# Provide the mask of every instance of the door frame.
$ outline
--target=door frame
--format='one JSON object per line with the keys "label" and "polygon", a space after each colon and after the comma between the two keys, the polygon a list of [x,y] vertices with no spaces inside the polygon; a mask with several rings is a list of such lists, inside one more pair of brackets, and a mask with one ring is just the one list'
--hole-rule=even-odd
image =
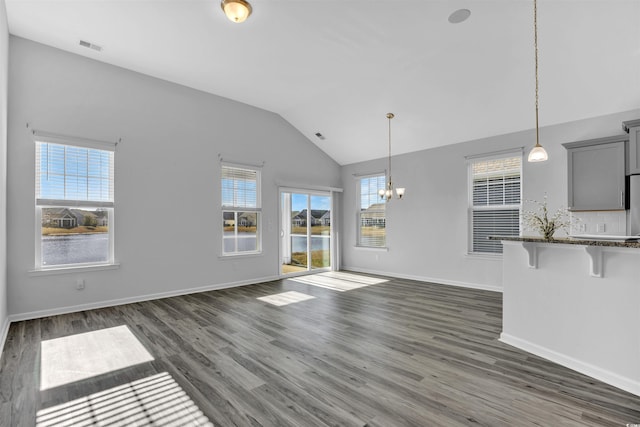
{"label": "door frame", "polygon": [[[293,277],[306,275],[329,271],[335,271],[339,269],[339,257],[337,235],[338,218],[335,214],[335,210],[337,206],[336,199],[336,194],[343,191],[342,189],[328,188],[309,188],[286,186],[280,186],[278,189],[278,257],[278,277]],[[307,207],[309,210],[311,203],[310,196],[325,196],[330,198],[330,209],[331,215],[330,232],[329,236],[330,240],[330,267],[317,268],[311,269],[309,264],[306,271],[287,273],[282,273],[282,268],[284,255],[283,240],[284,235],[283,222],[283,193],[289,193],[304,194],[309,196]],[[309,233],[307,239],[307,247],[310,249],[311,241]],[[309,256],[310,258],[310,251],[308,249]]]}

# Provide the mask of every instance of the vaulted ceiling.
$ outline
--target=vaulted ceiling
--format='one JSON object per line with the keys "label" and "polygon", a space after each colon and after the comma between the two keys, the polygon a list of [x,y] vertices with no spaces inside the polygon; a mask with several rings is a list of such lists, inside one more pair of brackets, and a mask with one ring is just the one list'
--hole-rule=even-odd
{"label": "vaulted ceiling", "polygon": [[[393,124],[393,154],[410,152],[534,127],[533,1],[525,0],[251,0],[254,12],[244,24],[231,23],[224,15],[217,0],[6,0],[10,33],[74,53],[266,109],[279,114],[341,165],[387,156],[387,111],[397,114]],[[640,108],[640,0],[538,0],[541,126]],[[449,24],[448,15],[463,7],[471,11],[470,19],[458,24]],[[101,52],[78,45],[81,39],[103,47]],[[316,132],[324,134],[324,141],[315,136]]]}

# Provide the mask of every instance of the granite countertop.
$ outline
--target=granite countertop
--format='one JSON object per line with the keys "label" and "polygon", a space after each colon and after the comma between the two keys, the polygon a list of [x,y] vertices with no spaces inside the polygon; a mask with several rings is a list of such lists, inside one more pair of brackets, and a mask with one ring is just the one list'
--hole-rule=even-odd
{"label": "granite countertop", "polygon": [[[496,240],[526,242],[557,244],[566,244],[588,246],[617,247],[636,248],[640,248],[640,243],[638,240],[632,241],[624,241],[624,237],[619,240],[603,240],[599,239],[595,240],[591,240],[583,238],[567,237],[559,238],[555,238],[552,240],[546,240],[542,238],[525,236],[526,237],[510,236],[489,236],[489,239]],[[615,235],[610,237],[615,238]]]}

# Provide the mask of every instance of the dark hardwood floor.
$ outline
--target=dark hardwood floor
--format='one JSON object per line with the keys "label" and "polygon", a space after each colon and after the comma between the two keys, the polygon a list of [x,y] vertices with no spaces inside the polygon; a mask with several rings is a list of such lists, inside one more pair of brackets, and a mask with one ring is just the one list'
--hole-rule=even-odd
{"label": "dark hardwood floor", "polygon": [[501,327],[501,294],[405,280],[344,273],[326,273],[304,277],[20,322],[11,325],[0,367],[0,426],[132,426],[136,425],[295,426],[445,426],[468,425],[502,426],[620,426],[640,422],[640,398],[499,342]]}

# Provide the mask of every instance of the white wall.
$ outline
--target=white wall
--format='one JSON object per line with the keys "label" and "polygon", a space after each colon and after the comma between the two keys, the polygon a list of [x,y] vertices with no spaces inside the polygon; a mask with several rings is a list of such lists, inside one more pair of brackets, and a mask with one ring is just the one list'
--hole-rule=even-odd
{"label": "white wall", "polygon": [[[344,193],[343,197],[342,260],[343,268],[444,283],[500,290],[502,286],[502,259],[467,255],[468,239],[468,200],[466,156],[487,153],[525,146],[525,155],[534,144],[535,136],[532,130],[476,140],[399,156],[392,158],[393,180],[396,186],[407,188],[404,200],[393,200],[387,204],[387,238],[388,252],[373,251],[356,248],[356,180],[353,175],[384,171],[387,163],[386,158],[344,166],[342,170]],[[621,126],[622,121],[640,118],[639,110],[541,128],[541,142],[548,152],[550,160],[543,163],[523,163],[523,200],[542,200],[546,191],[550,209],[567,205],[567,158],[562,143],[619,134],[623,133]]]}
{"label": "white wall", "polygon": [[8,72],[8,62],[9,38],[5,4],[5,0],[0,0],[0,351],[2,348],[5,340],[9,325],[7,313],[7,254],[6,215],[7,217],[6,202],[7,146],[7,104]]}
{"label": "white wall", "polygon": [[[179,293],[191,289],[273,278],[278,274],[278,182],[340,187],[339,166],[278,115],[253,107],[88,59],[11,36],[10,41],[9,87],[8,190],[8,266],[8,307],[13,319],[36,316],[68,310],[164,293]],[[28,273],[34,268],[34,145],[26,128],[26,123],[37,129],[56,133],[110,141],[123,138],[116,151],[116,174],[115,249],[120,269],[79,274],[36,276]],[[235,162],[265,163],[263,170],[263,256],[228,261],[219,259],[221,245],[220,181],[218,153]],[[77,277],[86,280],[86,290],[74,290]]]}
{"label": "white wall", "polygon": [[[405,199],[388,204],[388,252],[368,251],[354,248],[356,227],[355,174],[382,171],[386,168],[386,158],[340,167],[276,114],[67,53],[12,36],[10,40],[7,215],[8,308],[13,319],[30,317],[158,295],[272,278],[278,274],[278,252],[277,183],[340,187],[346,189],[340,201],[343,223],[341,228],[343,268],[497,290],[501,289],[502,260],[466,255],[468,235],[467,214],[467,170],[465,156],[533,145],[533,131],[504,135],[393,157],[394,182],[407,188]],[[41,130],[103,140],[123,139],[116,152],[116,257],[121,264],[120,269],[79,274],[36,276],[28,272],[34,268],[34,146],[25,124]],[[231,261],[219,259],[221,231],[216,223],[219,216],[219,153],[232,160],[265,164],[263,174],[264,227],[262,256]],[[546,191],[551,209],[566,204],[566,153],[560,143],[621,133],[621,121],[640,118],[640,110],[542,128],[542,142],[550,154],[548,163],[524,164],[523,182],[524,199],[541,199]],[[75,291],[76,278],[85,279],[86,290]]]}

